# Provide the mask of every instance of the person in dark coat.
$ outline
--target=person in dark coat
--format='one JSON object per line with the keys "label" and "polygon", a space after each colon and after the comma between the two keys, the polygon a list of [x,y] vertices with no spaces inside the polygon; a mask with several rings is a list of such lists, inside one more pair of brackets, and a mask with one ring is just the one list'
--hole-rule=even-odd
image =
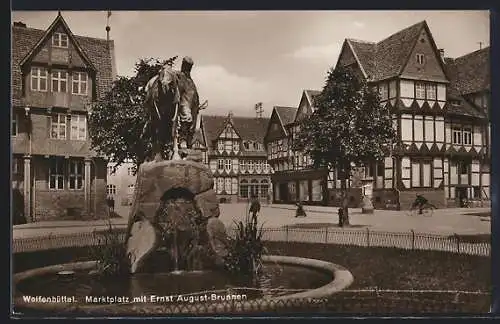
{"label": "person in dark coat", "polygon": [[26,218],[24,214],[24,199],[23,195],[20,190],[17,188],[13,190],[12,194],[13,212],[13,225],[17,225],[26,224],[27,222]]}
{"label": "person in dark coat", "polygon": [[303,205],[301,201],[300,201],[296,203],[297,209],[296,208],[296,213],[295,217],[306,217],[307,215],[304,209]]}
{"label": "person in dark coat", "polygon": [[110,199],[110,206],[111,212],[113,212],[114,214],[115,201],[113,196],[111,196]]}
{"label": "person in dark coat", "polygon": [[251,200],[251,202],[249,212],[255,217],[260,212],[261,206],[260,202],[256,196],[253,196]]}

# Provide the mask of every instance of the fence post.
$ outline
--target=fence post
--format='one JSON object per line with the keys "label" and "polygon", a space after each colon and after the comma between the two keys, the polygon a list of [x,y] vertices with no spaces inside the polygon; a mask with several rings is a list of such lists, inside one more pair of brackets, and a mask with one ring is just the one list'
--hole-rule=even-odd
{"label": "fence post", "polygon": [[415,248],[415,231],[412,229],[411,228],[412,240],[411,249],[414,250]]}
{"label": "fence post", "polygon": [[367,230],[367,247],[370,247],[370,232],[368,227]]}
{"label": "fence post", "polygon": [[285,227],[285,241],[288,242],[289,240],[289,228],[287,224]]}
{"label": "fence post", "polygon": [[326,226],[325,229],[325,244],[329,243],[328,242],[328,226]]}
{"label": "fence post", "polygon": [[460,239],[458,235],[458,234],[455,233],[454,235],[456,240],[457,253],[460,253]]}

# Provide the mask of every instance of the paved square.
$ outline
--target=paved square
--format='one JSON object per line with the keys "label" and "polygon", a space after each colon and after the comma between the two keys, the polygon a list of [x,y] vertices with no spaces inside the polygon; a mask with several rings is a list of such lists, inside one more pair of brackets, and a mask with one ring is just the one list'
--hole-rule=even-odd
{"label": "paved square", "polygon": [[[431,217],[427,217],[419,215],[409,217],[407,211],[375,210],[373,214],[362,214],[361,209],[351,208],[349,211],[351,227],[345,228],[345,230],[361,230],[368,228],[373,231],[400,232],[408,232],[413,229],[416,233],[429,233],[445,235],[460,234],[486,234],[491,233],[491,224],[490,217],[469,215],[478,214],[482,215],[490,212],[491,208],[461,208],[439,209],[435,211]],[[312,206],[306,206],[307,217],[301,218],[295,218],[295,207],[291,205],[277,205],[263,205],[258,220],[267,228],[279,228],[287,225],[304,224],[324,224],[334,226],[338,223],[337,212],[338,207]],[[107,226],[107,220],[98,220],[96,221],[51,221],[18,225],[14,227],[13,235],[14,239],[25,237],[42,236],[50,234],[65,234],[91,231],[96,228],[104,230]],[[244,220],[250,204],[240,203],[234,204],[220,204],[221,214],[220,218],[228,227],[233,226],[235,221]],[[111,219],[112,224],[117,227],[125,227],[128,220],[129,206],[117,206],[115,211],[123,217]]]}

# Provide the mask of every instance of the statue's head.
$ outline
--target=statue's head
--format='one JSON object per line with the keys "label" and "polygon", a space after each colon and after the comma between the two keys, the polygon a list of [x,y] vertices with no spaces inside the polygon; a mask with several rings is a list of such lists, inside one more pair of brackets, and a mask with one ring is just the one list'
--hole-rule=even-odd
{"label": "statue's head", "polygon": [[186,72],[190,72],[194,63],[191,57],[186,56],[186,57],[183,58],[181,67],[181,71]]}

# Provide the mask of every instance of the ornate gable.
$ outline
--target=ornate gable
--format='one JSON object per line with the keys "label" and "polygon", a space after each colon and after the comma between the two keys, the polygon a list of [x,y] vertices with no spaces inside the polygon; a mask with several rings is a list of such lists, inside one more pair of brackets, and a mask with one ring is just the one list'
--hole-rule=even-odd
{"label": "ornate gable", "polygon": [[426,23],[423,23],[421,29],[410,53],[401,72],[401,76],[403,77],[415,78],[421,80],[426,80],[448,82],[445,72],[443,61],[428,27]]}
{"label": "ornate gable", "polygon": [[307,116],[311,114],[312,114],[312,108],[305,92],[306,91],[304,91],[301,98],[300,103],[297,110],[294,122],[298,122],[303,119]]}
{"label": "ornate gable", "polygon": [[219,139],[240,139],[240,137],[234,127],[233,124],[229,118],[224,127],[221,131],[218,136]]}
{"label": "ornate gable", "polygon": [[78,42],[60,13],[35,45],[24,57],[20,63],[21,68],[25,69],[29,63],[35,63],[57,65],[77,67],[84,68],[96,72],[96,68]]}

